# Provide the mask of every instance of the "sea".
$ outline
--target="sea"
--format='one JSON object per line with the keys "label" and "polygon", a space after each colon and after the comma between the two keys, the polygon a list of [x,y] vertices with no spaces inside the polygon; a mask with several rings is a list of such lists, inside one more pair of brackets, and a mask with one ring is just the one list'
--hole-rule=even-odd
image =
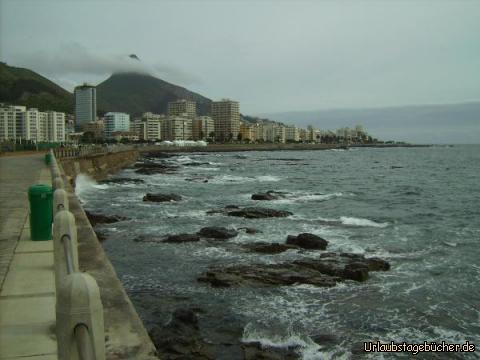
{"label": "sea", "polygon": [[[125,216],[130,220],[96,226],[106,237],[103,246],[120,279],[147,328],[167,323],[176,308],[197,308],[202,335],[214,344],[236,341],[257,341],[266,346],[284,347],[296,346],[303,359],[410,358],[412,353],[363,353],[364,342],[401,343],[447,342],[455,344],[474,343],[478,351],[471,353],[420,353],[417,357],[431,359],[478,359],[480,342],[480,145],[454,145],[448,146],[382,148],[351,148],[347,150],[222,152],[216,153],[180,153],[163,160],[179,167],[173,174],[138,175],[133,168],[125,169],[112,177],[128,177],[142,179],[145,183],[99,184],[83,175],[78,176],[76,191],[85,209],[96,213]],[[305,232],[315,234],[329,241],[327,251],[356,253],[387,260],[392,266],[388,272],[372,272],[366,282],[346,281],[329,288],[301,285],[253,288],[247,287],[214,288],[196,279],[211,266],[283,262],[303,258],[318,258],[323,251],[289,250],[281,254],[269,255],[246,252],[240,245],[256,242],[285,242],[287,236]],[[252,227],[262,231],[253,235],[240,231],[238,236],[226,241],[205,241],[178,244],[134,241],[139,236],[157,238],[167,234],[194,233],[204,226],[221,226],[232,228]],[[259,206],[291,211],[293,215],[286,218],[246,219],[206,213],[228,205]],[[172,203],[155,203],[141,201],[145,193],[173,193],[183,196],[183,201]],[[286,198],[270,201],[253,201],[250,195],[270,190],[286,192]],[[235,359],[237,355],[226,352],[218,354],[218,359]]]}

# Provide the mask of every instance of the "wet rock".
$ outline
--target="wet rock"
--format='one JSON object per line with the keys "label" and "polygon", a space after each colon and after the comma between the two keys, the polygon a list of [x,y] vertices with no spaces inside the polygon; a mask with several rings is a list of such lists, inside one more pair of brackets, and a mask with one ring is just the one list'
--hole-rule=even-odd
{"label": "wet rock", "polygon": [[103,232],[97,231],[95,231],[95,233],[99,242],[104,242],[107,238],[107,234]]}
{"label": "wet rock", "polygon": [[174,194],[164,194],[158,193],[156,194],[148,193],[143,197],[143,201],[156,202],[172,202],[181,201],[182,197],[180,195]]}
{"label": "wet rock", "polygon": [[207,183],[213,177],[189,177],[191,178],[187,178],[183,179],[186,181],[195,182],[200,182]]}
{"label": "wet rock", "polygon": [[238,233],[236,230],[224,228],[225,227],[203,227],[197,234],[203,237],[219,239],[227,239],[232,238],[238,235]]}
{"label": "wet rock", "polygon": [[170,243],[176,243],[191,242],[195,242],[200,240],[200,237],[196,234],[192,234],[180,233],[182,234],[168,235],[163,241],[163,242]]}
{"label": "wet rock", "polygon": [[302,233],[297,236],[289,235],[287,237],[286,243],[291,245],[295,245],[305,249],[312,249],[325,250],[328,244],[328,241],[316,235],[308,233]]}
{"label": "wet rock", "polygon": [[192,167],[207,165],[211,165],[210,164],[209,162],[189,162],[191,163],[186,163],[182,164],[183,166]]}
{"label": "wet rock", "polygon": [[251,197],[252,200],[257,200],[266,201],[275,200],[279,198],[269,193],[255,193],[257,194],[253,194]]}
{"label": "wet rock", "polygon": [[144,180],[135,178],[127,178],[119,177],[121,178],[116,178],[106,179],[98,182],[101,184],[109,184],[111,183],[116,184],[120,184],[133,183],[137,184],[144,183]]}
{"label": "wet rock", "polygon": [[258,242],[256,243],[250,244],[246,244],[242,246],[245,249],[251,252],[254,252],[268,254],[277,254],[292,249],[298,249],[298,247],[286,244],[274,243]]}
{"label": "wet rock", "polygon": [[299,345],[293,345],[285,347],[276,347],[268,345],[263,344],[259,342],[245,342],[241,345],[244,351],[244,359],[247,360],[299,360],[302,358],[299,351],[300,349]]}
{"label": "wet rock", "polygon": [[162,158],[160,159],[166,158],[170,158],[176,156],[178,156],[178,154],[174,154],[161,152],[148,152],[143,154],[143,156],[146,158]]}
{"label": "wet rock", "polygon": [[162,242],[163,240],[163,238],[154,236],[146,235],[140,235],[133,239],[133,241],[138,242]]}
{"label": "wet rock", "polygon": [[285,192],[279,192],[271,190],[264,193],[257,193],[252,195],[251,198],[253,200],[261,200],[266,201],[277,200],[285,197],[288,194]]}
{"label": "wet rock", "polygon": [[134,172],[145,175],[160,174],[167,174],[174,173],[178,168],[178,166],[172,165],[166,162],[159,162],[145,161],[134,164],[134,168],[139,168]]}
{"label": "wet rock", "polygon": [[223,267],[211,267],[199,277],[198,281],[208,283],[215,287],[244,286],[286,286],[296,284],[308,284],[323,287],[331,287],[344,280],[364,281],[368,279],[369,271],[389,270],[389,265],[386,261],[376,258],[366,258],[361,255],[345,256],[345,254],[327,253],[316,259],[305,259],[288,262],[272,264],[235,265]]}
{"label": "wet rock", "polygon": [[250,234],[252,235],[257,233],[261,233],[261,231],[257,229],[248,227],[240,227],[242,228],[238,228],[238,230],[245,230],[245,233]]}
{"label": "wet rock", "polygon": [[229,205],[225,206],[225,209],[239,209],[239,206],[235,205]]}
{"label": "wet rock", "polygon": [[198,319],[196,313],[190,309],[177,309],[173,314],[170,322],[164,326],[154,326],[149,332],[150,337],[156,348],[159,358],[167,360],[193,359],[206,360],[211,360],[215,359],[215,351],[214,346],[204,341],[201,336],[198,324]]}
{"label": "wet rock", "polygon": [[86,214],[92,227],[94,227],[98,224],[105,224],[116,223],[116,222],[128,220],[128,218],[122,216],[114,215],[95,214],[88,211],[85,211]]}
{"label": "wet rock", "polygon": [[285,217],[293,215],[291,212],[266,208],[256,207],[247,207],[231,211],[226,209],[228,216],[233,216],[242,217],[250,219],[263,218],[281,217]]}

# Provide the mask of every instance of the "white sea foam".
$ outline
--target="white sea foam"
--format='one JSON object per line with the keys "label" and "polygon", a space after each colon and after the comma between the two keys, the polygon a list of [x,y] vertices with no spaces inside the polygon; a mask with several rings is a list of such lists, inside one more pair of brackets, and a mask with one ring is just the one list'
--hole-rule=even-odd
{"label": "white sea foam", "polygon": [[107,184],[99,184],[94,180],[87,175],[83,174],[79,174],[76,178],[75,183],[75,192],[78,197],[83,200],[81,195],[84,195],[96,189],[108,189],[110,186]]}
{"label": "white sea foam", "polygon": [[257,176],[258,181],[263,182],[276,182],[281,180],[281,178],[275,176],[265,175],[263,176]]}
{"label": "white sea foam", "polygon": [[259,342],[262,346],[269,347],[281,348],[298,347],[303,356],[303,359],[321,359],[318,357],[305,357],[306,354],[313,354],[318,353],[320,346],[314,342],[307,336],[302,336],[291,331],[284,335],[272,334],[257,328],[253,323],[249,323],[245,327],[243,333],[242,342],[248,343],[251,342]]}
{"label": "white sea foam", "polygon": [[358,226],[362,227],[366,226],[367,227],[371,227],[384,228],[388,226],[388,223],[378,223],[374,221],[368,219],[351,217],[342,216],[341,218],[340,216],[340,221],[345,225]]}

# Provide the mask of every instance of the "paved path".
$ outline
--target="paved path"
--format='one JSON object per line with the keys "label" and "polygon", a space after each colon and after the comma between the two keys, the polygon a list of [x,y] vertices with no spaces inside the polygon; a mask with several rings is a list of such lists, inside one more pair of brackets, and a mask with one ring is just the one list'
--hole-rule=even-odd
{"label": "paved path", "polygon": [[55,314],[55,294],[53,264],[53,241],[31,241],[28,217],[28,205],[27,190],[30,185],[37,183],[52,184],[48,168],[44,164],[42,155],[31,155],[29,156],[0,157],[0,359],[23,359],[50,360],[57,359],[56,339],[54,334]]}

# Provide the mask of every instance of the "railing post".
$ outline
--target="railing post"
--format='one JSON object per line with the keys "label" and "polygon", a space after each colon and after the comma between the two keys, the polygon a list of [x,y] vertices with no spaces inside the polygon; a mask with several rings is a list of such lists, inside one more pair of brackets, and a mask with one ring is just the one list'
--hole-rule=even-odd
{"label": "railing post", "polygon": [[58,176],[53,179],[53,186],[54,190],[61,189],[65,188],[64,187],[64,184],[63,179],[59,176]]}
{"label": "railing post", "polygon": [[55,190],[53,196],[54,214],[62,210],[69,210],[69,204],[67,192],[63,189],[59,188],[59,189]]}
{"label": "railing post", "polygon": [[68,274],[67,257],[64,248],[64,242],[69,240],[70,244],[72,267],[74,271],[78,271],[79,266],[78,261],[77,230],[73,214],[66,210],[59,210],[54,217],[53,230],[54,252],[55,278],[56,289],[60,288],[62,282]]}
{"label": "railing post", "polygon": [[76,272],[68,275],[57,291],[56,317],[57,325],[56,323],[58,358],[61,360],[105,360],[105,341],[103,311],[103,307],[101,301],[99,288],[94,278],[87,274]]}

